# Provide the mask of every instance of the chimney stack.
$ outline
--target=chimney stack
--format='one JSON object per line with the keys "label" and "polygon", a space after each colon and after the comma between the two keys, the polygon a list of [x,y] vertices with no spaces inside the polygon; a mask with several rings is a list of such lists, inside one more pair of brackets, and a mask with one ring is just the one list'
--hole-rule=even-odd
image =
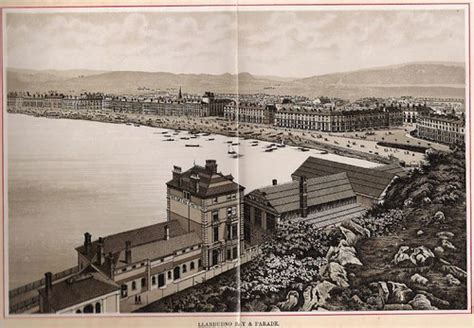
{"label": "chimney stack", "polygon": [[277,185],[277,179],[273,179],[272,181],[272,185],[275,186]]}
{"label": "chimney stack", "polygon": [[165,232],[165,240],[169,240],[170,239],[170,235],[169,226],[167,225],[166,224],[164,228]]}
{"label": "chimney stack", "polygon": [[131,242],[132,241],[126,241],[125,244],[125,260],[127,264],[131,264],[132,262]]}
{"label": "chimney stack", "polygon": [[181,181],[180,179],[182,171],[181,167],[177,166],[173,166],[172,176],[173,180],[178,180],[179,184]]}
{"label": "chimney stack", "polygon": [[191,184],[192,188],[195,193],[199,193],[199,184],[200,178],[198,174],[193,174],[190,176]]}
{"label": "chimney stack", "polygon": [[50,272],[46,272],[45,275],[45,299],[44,299],[42,312],[49,313],[51,312],[50,301],[51,296],[52,292],[52,273]]}
{"label": "chimney stack", "polygon": [[97,244],[97,261],[98,265],[102,265],[104,260],[104,239],[101,237],[99,237]]}
{"label": "chimney stack", "polygon": [[308,217],[307,216],[307,178],[303,176],[301,176],[299,182],[299,186],[300,206],[300,214],[302,218]]}
{"label": "chimney stack", "polygon": [[87,255],[90,251],[91,247],[91,234],[87,232],[84,235],[84,246],[85,252]]}
{"label": "chimney stack", "polygon": [[110,273],[111,278],[114,279],[115,264],[113,258],[113,253],[111,252],[109,252],[106,258],[106,261],[109,267]]}
{"label": "chimney stack", "polygon": [[205,168],[212,173],[217,173],[217,165],[216,160],[206,160]]}

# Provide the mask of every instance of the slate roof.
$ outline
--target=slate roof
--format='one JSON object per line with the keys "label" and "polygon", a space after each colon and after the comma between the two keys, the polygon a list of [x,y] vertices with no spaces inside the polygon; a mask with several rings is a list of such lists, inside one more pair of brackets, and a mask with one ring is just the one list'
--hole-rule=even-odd
{"label": "slate roof", "polygon": [[[237,192],[246,188],[234,182],[232,175],[225,175],[219,172],[214,173],[202,166],[194,165],[192,168],[180,174],[180,178],[174,178],[167,182],[167,186],[190,192],[190,193],[199,197],[204,198],[215,196],[232,192]],[[199,176],[199,191],[197,194],[192,187],[191,180],[192,175]]]}
{"label": "slate roof", "polygon": [[383,192],[397,174],[389,171],[391,170],[384,171],[383,169],[367,168],[360,167],[328,160],[312,157],[308,157],[306,161],[291,175],[296,177],[303,176],[308,178],[319,177],[345,172],[349,179],[355,193],[366,195],[370,197],[378,199]]}
{"label": "slate roof", "polygon": [[[53,284],[50,294],[49,303],[54,311],[59,311],[69,307],[95,298],[104,295],[120,290],[120,286],[112,281],[104,279],[93,267],[89,266],[84,269],[84,270],[70,278]],[[41,297],[46,298],[45,288],[38,290]]]}
{"label": "slate roof", "polygon": [[[313,178],[307,180],[307,205],[310,207],[356,196],[346,173],[340,173],[338,174]],[[284,213],[300,209],[300,196],[299,181],[294,181],[287,183],[257,189],[251,193],[256,194],[257,198],[262,198],[266,200],[270,206],[274,208],[277,213]]]}
{"label": "slate roof", "polygon": [[[155,259],[170,255],[179,250],[202,243],[200,236],[194,231],[189,232],[182,226],[178,220],[173,220],[164,222],[127,231],[104,237],[104,256],[112,252],[115,268],[118,269],[127,265],[125,261],[125,244],[127,240],[131,242],[132,263],[134,263],[149,259]],[[75,249],[87,258],[93,263],[97,261],[97,246],[98,240],[94,240],[87,254],[83,245]],[[96,267],[101,271],[110,276],[110,264],[105,260],[102,265]],[[165,226],[168,226],[170,239],[165,240]]]}

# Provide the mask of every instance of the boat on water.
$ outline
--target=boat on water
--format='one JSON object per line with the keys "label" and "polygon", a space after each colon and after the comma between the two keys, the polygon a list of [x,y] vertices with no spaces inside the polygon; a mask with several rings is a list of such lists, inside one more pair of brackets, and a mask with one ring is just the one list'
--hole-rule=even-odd
{"label": "boat on water", "polygon": [[126,123],[126,125],[131,126],[133,124],[131,123]]}
{"label": "boat on water", "polygon": [[209,133],[203,133],[202,136],[208,136],[211,134]]}
{"label": "boat on water", "polygon": [[193,135],[189,138],[195,139],[199,136],[196,135]]}
{"label": "boat on water", "polygon": [[162,134],[168,134],[168,131],[164,131],[162,132],[160,133]]}
{"label": "boat on water", "polygon": [[328,151],[324,151],[326,150],[322,151],[321,150],[320,154],[328,154]]}
{"label": "boat on water", "polygon": [[283,148],[287,146],[283,143],[279,143],[281,144],[277,144],[278,149],[279,148]]}
{"label": "boat on water", "polygon": [[245,156],[242,154],[235,154],[231,156],[231,157],[235,159],[238,158]]}
{"label": "boat on water", "polygon": [[185,147],[200,147],[200,145],[198,144],[186,144]]}
{"label": "boat on water", "polygon": [[311,149],[309,149],[305,147],[302,147],[298,149],[302,151],[302,152],[306,152],[310,150]]}
{"label": "boat on water", "polygon": [[271,144],[266,147],[267,148],[272,148],[276,145],[275,144]]}
{"label": "boat on water", "polygon": [[174,141],[174,139],[172,138],[166,138],[168,139],[163,139],[163,141]]}
{"label": "boat on water", "polygon": [[275,148],[271,147],[273,148],[267,148],[263,151],[268,152],[272,152],[277,149]]}
{"label": "boat on water", "polygon": [[258,146],[258,143],[254,143],[256,144],[251,144],[252,147]]}
{"label": "boat on water", "polygon": [[211,141],[215,140],[215,138],[214,138],[210,138],[206,140]]}
{"label": "boat on water", "polygon": [[171,135],[167,134],[165,135],[164,136],[164,137],[169,138],[171,137]]}
{"label": "boat on water", "polygon": [[227,141],[226,143],[230,144],[234,143],[232,141]]}
{"label": "boat on water", "polygon": [[140,124],[134,124],[135,127],[140,127]]}
{"label": "boat on water", "polygon": [[231,144],[234,146],[240,145],[240,143],[238,142],[234,143]]}
{"label": "boat on water", "polygon": [[233,154],[231,155],[237,154],[235,150],[233,149],[232,145],[229,145],[228,148],[228,152],[226,153],[231,154]]}
{"label": "boat on water", "polygon": [[185,140],[189,140],[189,137],[182,137],[179,139]]}

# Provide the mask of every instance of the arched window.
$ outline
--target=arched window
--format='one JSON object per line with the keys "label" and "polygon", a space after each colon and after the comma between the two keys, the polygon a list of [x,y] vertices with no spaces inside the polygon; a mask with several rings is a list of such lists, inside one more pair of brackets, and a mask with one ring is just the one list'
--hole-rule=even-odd
{"label": "arched window", "polygon": [[194,270],[195,268],[195,264],[193,260],[190,264],[190,270]]}
{"label": "arched window", "polygon": [[93,311],[94,309],[92,304],[89,304],[85,306],[83,312],[86,313],[93,313]]}
{"label": "arched window", "polygon": [[173,271],[173,280],[176,280],[180,278],[180,267],[178,266],[179,267],[175,267]]}
{"label": "arched window", "polygon": [[182,268],[182,272],[185,273],[187,270],[187,268],[186,264],[183,264]]}
{"label": "arched window", "polygon": [[95,305],[95,312],[97,313],[101,313],[101,303],[99,302],[98,301]]}
{"label": "arched window", "polygon": [[132,283],[132,290],[136,290],[136,283],[134,280]]}
{"label": "arched window", "polygon": [[81,314],[82,312],[79,308],[76,312],[76,313]]}
{"label": "arched window", "polygon": [[141,279],[141,286],[142,288],[146,286],[146,278],[145,277]]}
{"label": "arched window", "polygon": [[156,285],[156,276],[152,276],[152,285]]}

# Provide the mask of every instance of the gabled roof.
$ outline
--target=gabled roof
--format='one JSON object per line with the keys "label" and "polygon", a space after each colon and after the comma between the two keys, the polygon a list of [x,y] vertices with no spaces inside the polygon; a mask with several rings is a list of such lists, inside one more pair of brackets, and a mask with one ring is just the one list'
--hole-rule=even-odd
{"label": "gabled roof", "polygon": [[[173,220],[156,224],[103,237],[104,247],[104,256],[112,253],[115,269],[128,265],[125,260],[125,243],[130,240],[131,244],[132,262],[134,263],[149,259],[151,260],[169,255],[179,250],[202,243],[201,239],[196,231],[188,231],[182,226],[178,220]],[[91,243],[90,251],[86,254],[84,245],[78,247],[75,249],[93,263],[97,262],[97,247],[98,239]],[[110,264],[105,260],[103,264],[99,266],[95,264],[99,270],[109,276],[111,275],[110,268]],[[165,240],[165,226],[169,227],[169,239]]]}
{"label": "gabled roof", "polygon": [[[307,206],[310,207],[319,205],[338,200],[355,197],[355,194],[345,172],[333,175],[313,178],[307,180]],[[292,211],[297,211],[300,207],[300,188],[298,180],[292,182],[266,187],[254,190],[248,195],[253,195],[260,199],[262,199],[277,212],[280,214]]]}
{"label": "gabled roof", "polygon": [[391,172],[373,168],[365,168],[333,161],[312,157],[308,157],[306,160],[292,175],[298,177],[303,176],[309,179],[309,178],[325,176],[345,172],[347,175],[352,185],[353,189],[357,194],[361,194],[378,199],[383,192],[397,174]]}
{"label": "gabled roof", "polygon": [[[59,311],[69,307],[95,298],[100,296],[109,294],[120,290],[120,286],[110,280],[106,279],[98,272],[93,267],[89,266],[72,277],[53,284],[52,288],[49,295],[49,304],[54,311]],[[41,297],[45,298],[47,297],[45,288],[43,288],[38,291]]]}
{"label": "gabled roof", "polygon": [[[173,187],[178,189],[187,191],[202,198],[215,196],[233,192],[237,192],[245,188],[234,182],[232,175],[225,175],[219,172],[214,172],[202,166],[194,165],[192,168],[180,174],[179,178],[175,177],[167,182],[167,186]],[[199,190],[197,193],[192,186],[191,176],[199,176]]]}

